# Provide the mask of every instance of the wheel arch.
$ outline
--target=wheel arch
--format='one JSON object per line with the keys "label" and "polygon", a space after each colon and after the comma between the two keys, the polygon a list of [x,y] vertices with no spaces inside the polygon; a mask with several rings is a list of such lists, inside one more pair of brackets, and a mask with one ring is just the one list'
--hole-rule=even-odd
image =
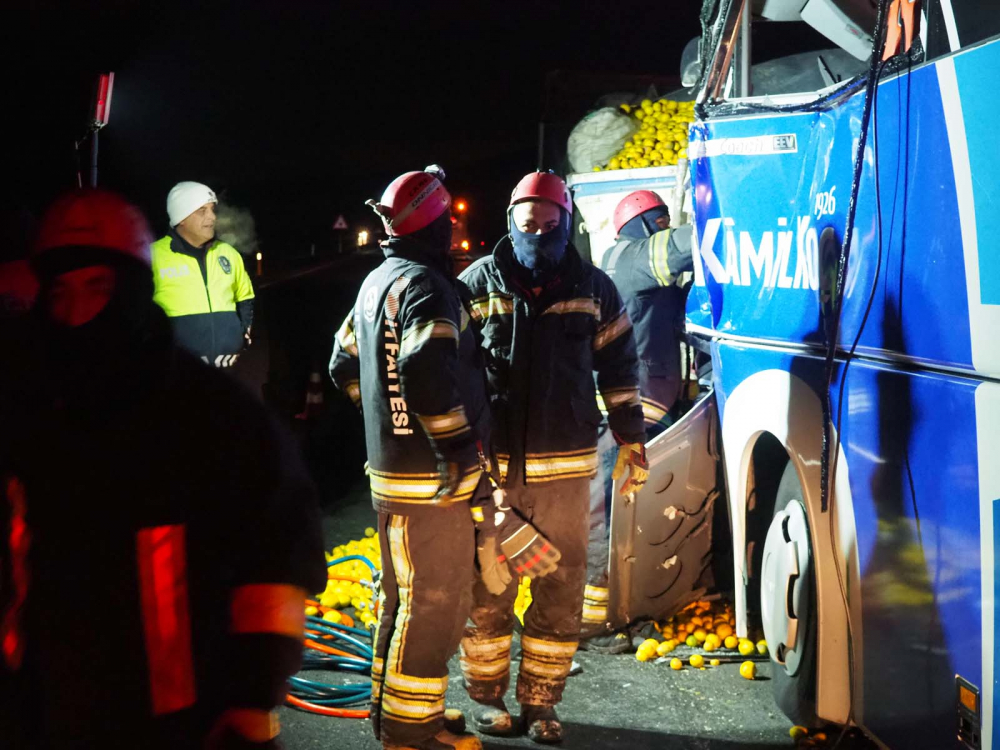
{"label": "wheel arch", "polygon": [[[748,627],[748,547],[763,547],[766,526],[761,530],[748,525],[748,507],[752,502],[757,510],[772,510],[778,484],[787,462],[795,467],[805,502],[813,548],[817,588],[818,628],[817,669],[817,712],[820,717],[840,724],[848,721],[853,690],[856,722],[860,722],[861,694],[861,652],[860,593],[856,539],[847,461],[843,451],[838,454],[833,502],[829,513],[821,512],[820,475],[823,418],[819,396],[805,381],[789,372],[775,369],[756,372],[738,384],[726,397],[721,431],[732,536],[737,632],[745,637]],[[856,604],[849,615],[841,590],[841,579],[846,587],[848,600]],[[849,667],[848,633],[853,641],[854,678]],[[778,451],[783,451],[788,461],[782,463]],[[833,556],[835,530],[838,556]],[[832,528],[832,518],[836,517],[836,529]]]}

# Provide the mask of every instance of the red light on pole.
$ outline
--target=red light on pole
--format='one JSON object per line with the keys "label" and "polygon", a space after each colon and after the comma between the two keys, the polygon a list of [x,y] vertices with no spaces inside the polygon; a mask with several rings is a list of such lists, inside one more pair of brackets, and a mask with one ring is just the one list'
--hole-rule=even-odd
{"label": "red light on pole", "polygon": [[109,121],[114,78],[114,72],[106,74],[101,74],[98,80],[95,95],[95,102],[93,116],[93,125],[98,128],[106,126]]}
{"label": "red light on pole", "polygon": [[463,200],[458,200],[455,205],[456,211],[460,212],[464,212],[467,208],[467,203]]}

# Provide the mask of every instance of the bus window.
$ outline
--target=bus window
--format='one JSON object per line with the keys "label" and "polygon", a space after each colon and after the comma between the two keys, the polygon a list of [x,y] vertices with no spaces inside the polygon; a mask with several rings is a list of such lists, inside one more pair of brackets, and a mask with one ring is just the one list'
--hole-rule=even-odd
{"label": "bus window", "polygon": [[996,0],[930,0],[929,6],[939,6],[945,25],[949,32],[953,49],[966,48],[1000,34],[1000,14],[998,10]]}

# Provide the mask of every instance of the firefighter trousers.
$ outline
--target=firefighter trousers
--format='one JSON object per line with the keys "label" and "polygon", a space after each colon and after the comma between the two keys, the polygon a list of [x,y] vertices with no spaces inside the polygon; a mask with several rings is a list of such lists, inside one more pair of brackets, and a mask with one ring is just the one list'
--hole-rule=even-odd
{"label": "firefighter trousers", "polygon": [[607,611],[609,598],[608,583],[609,543],[609,524],[614,486],[612,475],[617,455],[617,444],[610,429],[606,428],[600,434],[598,442],[598,471],[596,476],[590,480],[589,490],[590,504],[589,531],[587,555],[587,582],[585,587],[582,617],[582,637],[587,638],[606,632]]}
{"label": "firefighter trousers", "polygon": [[443,729],[444,703],[448,679],[448,661],[457,649],[469,612],[475,555],[474,527],[468,503],[463,502],[410,515],[379,513],[379,539],[382,563],[380,611],[372,670],[372,724],[376,736],[385,744],[412,744],[431,738]]}
{"label": "firefighter trousers", "polygon": [[[508,504],[519,511],[561,551],[561,558],[556,571],[531,581],[532,603],[524,615],[524,628],[521,638],[522,656],[516,690],[517,701],[522,705],[553,706],[560,701],[578,644],[586,573],[586,552],[588,536],[589,479],[573,478],[508,489]],[[481,580],[474,582],[471,621],[461,641],[461,664],[465,685],[470,697],[481,703],[502,699],[509,686],[512,636],[515,618],[513,607],[519,582],[516,576],[503,594],[495,597],[487,591]]]}

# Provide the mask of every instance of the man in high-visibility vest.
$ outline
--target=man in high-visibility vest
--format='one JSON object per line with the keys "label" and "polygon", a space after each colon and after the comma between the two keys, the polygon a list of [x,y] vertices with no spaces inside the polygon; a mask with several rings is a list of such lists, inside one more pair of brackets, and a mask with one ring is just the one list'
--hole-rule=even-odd
{"label": "man in high-visibility vest", "polygon": [[305,597],[325,586],[327,578],[316,493],[292,442],[254,398],[231,385],[226,377],[172,344],[168,320],[152,300],[149,229],[139,211],[115,194],[80,190],[57,201],[44,217],[31,261],[42,286],[31,319],[35,335],[0,374],[0,532],[0,625],[0,734],[4,748],[86,750],[115,747],[276,750],[277,707],[284,702],[288,679],[301,665]]}
{"label": "man in high-visibility vest", "polygon": [[241,351],[251,342],[254,291],[240,254],[234,247],[215,238],[217,196],[209,187],[200,183],[185,181],[174,186],[166,199],[171,231],[152,245],[152,265],[155,288],[154,300],[170,317],[177,343],[209,364],[219,367],[232,367]]}

